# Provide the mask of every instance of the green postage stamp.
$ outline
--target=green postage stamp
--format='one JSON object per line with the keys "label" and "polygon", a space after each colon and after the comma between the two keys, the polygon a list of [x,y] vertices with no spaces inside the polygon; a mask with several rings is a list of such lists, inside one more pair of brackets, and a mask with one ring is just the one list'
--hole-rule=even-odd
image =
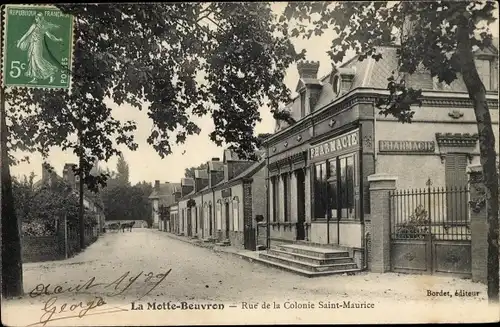
{"label": "green postage stamp", "polygon": [[58,8],[50,6],[6,5],[4,18],[5,26],[3,57],[3,78],[5,87],[63,88],[70,89],[73,45],[73,16],[62,12]]}

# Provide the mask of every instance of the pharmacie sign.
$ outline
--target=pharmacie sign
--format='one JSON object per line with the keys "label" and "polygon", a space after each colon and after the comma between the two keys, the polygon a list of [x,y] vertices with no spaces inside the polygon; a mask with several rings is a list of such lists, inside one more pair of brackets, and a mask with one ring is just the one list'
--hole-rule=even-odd
{"label": "pharmacie sign", "polygon": [[435,145],[434,141],[405,141],[397,140],[399,141],[387,140],[380,140],[379,143],[379,151],[382,152],[435,152]]}
{"label": "pharmacie sign", "polygon": [[344,150],[353,147],[358,146],[359,142],[359,137],[358,130],[353,131],[338,137],[333,138],[327,141],[314,146],[310,150],[310,159],[312,159]]}

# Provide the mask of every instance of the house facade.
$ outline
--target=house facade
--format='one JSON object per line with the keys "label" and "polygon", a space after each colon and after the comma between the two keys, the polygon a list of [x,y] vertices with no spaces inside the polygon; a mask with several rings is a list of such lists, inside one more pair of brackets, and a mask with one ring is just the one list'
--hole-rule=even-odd
{"label": "house facade", "polygon": [[[300,77],[296,90],[298,95],[285,109],[296,122],[291,125],[278,120],[274,135],[266,139],[267,165],[269,172],[268,245],[296,242],[324,245],[336,245],[366,253],[366,236],[370,229],[370,183],[368,177],[375,174],[385,174],[395,177],[397,188],[402,190],[434,187],[448,189],[467,187],[467,165],[479,164],[479,149],[476,120],[463,80],[459,79],[449,86],[439,83],[423,68],[410,75],[399,73],[408,86],[423,90],[422,107],[416,107],[411,124],[403,124],[393,117],[380,115],[376,105],[378,99],[387,95],[387,83],[392,71],[397,71],[397,47],[382,47],[382,60],[367,59],[360,61],[355,57],[323,77],[318,77],[319,62],[302,62],[297,65]],[[498,50],[493,47],[477,53],[477,67],[487,91],[487,99],[492,117],[493,129],[498,141]],[[466,219],[458,217],[467,208],[449,209],[468,202],[465,190],[452,201],[446,192],[441,204],[433,200],[430,211],[439,209],[461,221]],[[402,215],[411,216],[412,212],[404,209]]]}
{"label": "house facade", "polygon": [[[265,215],[265,164],[263,152],[259,152],[259,160],[255,161],[241,160],[231,151],[225,149],[223,160],[214,157],[207,164],[207,170],[199,170],[195,172],[195,178],[190,180],[193,187],[189,193],[182,197],[178,204],[179,221],[178,226],[179,234],[234,246],[249,249],[255,249],[255,232],[256,226],[255,215]],[[181,180],[186,184],[188,179]]]}
{"label": "house facade", "polygon": [[152,218],[152,228],[157,228],[162,231],[166,230],[170,220],[166,218],[170,216],[169,211],[171,205],[175,204],[181,196],[181,185],[178,183],[172,183],[168,182],[162,183],[157,179],[154,184],[153,190],[150,196],[148,197],[152,204],[151,208],[152,208],[151,214]]}

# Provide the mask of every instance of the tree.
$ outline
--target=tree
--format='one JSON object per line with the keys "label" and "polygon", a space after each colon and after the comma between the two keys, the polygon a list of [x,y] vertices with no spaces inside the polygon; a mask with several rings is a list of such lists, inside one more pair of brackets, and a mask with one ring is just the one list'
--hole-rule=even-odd
{"label": "tree", "polygon": [[204,170],[208,168],[207,163],[202,163],[199,165],[194,167],[186,168],[185,169],[185,175],[183,175],[187,178],[195,178],[195,171],[198,170]]}
{"label": "tree", "polygon": [[[499,285],[498,280],[498,175],[495,165],[496,158],[495,143],[490,114],[486,98],[486,90],[480,78],[474,62],[474,49],[484,49],[492,44],[492,34],[487,26],[495,21],[494,12],[497,8],[495,2],[472,1],[398,2],[387,1],[375,2],[300,2],[288,4],[280,20],[285,25],[292,20],[298,26],[292,30],[291,35],[309,37],[313,34],[321,35],[325,29],[333,29],[337,34],[337,38],[333,40],[328,54],[336,64],[342,61],[348,49],[354,49],[360,56],[360,60],[371,57],[378,61],[382,56],[376,47],[391,44],[396,45],[397,38],[392,32],[396,29],[402,33],[398,51],[399,65],[400,72],[411,74],[421,65],[440,81],[449,84],[458,78],[463,79],[474,108],[479,135],[480,161],[482,166],[487,206],[488,226],[488,299],[493,302],[498,302]],[[411,121],[414,105],[419,103],[422,90],[414,90],[394,77],[389,80],[388,87],[391,95],[377,104],[383,114],[391,114],[403,122]],[[311,23],[310,27],[303,22],[306,20]]]}
{"label": "tree", "polygon": [[136,213],[137,220],[144,220],[148,223],[148,227],[152,226],[153,221],[152,220],[152,216],[151,214],[152,210],[152,206],[151,202],[149,198],[153,190],[152,184],[145,181],[141,182],[136,184],[134,188],[139,196],[136,201],[135,206],[137,214]]}
{"label": "tree", "polygon": [[[69,228],[78,226],[78,215],[79,207],[78,198],[69,185],[61,180],[54,180],[51,185],[45,185],[35,188],[33,182],[34,175],[33,173],[28,177],[26,176],[22,179],[13,178],[13,192],[15,200],[15,206],[16,212],[22,224],[22,230],[24,234],[35,236],[45,235],[45,233],[56,233],[55,219],[66,216]],[[86,225],[92,225],[96,223],[96,218],[86,209],[84,217]]]}
{"label": "tree", "polygon": [[123,185],[128,185],[129,183],[129,166],[122,155],[121,154],[118,158],[117,167],[117,175],[116,177],[119,183]]}
{"label": "tree", "polygon": [[[211,115],[215,126],[209,137],[220,146],[223,142],[239,151],[241,156],[252,155],[256,139],[252,130],[260,118],[258,109],[267,101],[271,110],[277,110],[281,101],[288,101],[289,91],[282,83],[286,68],[304,53],[297,54],[282,27],[277,25],[269,3],[221,3],[92,4],[78,5],[56,4],[63,12],[74,15],[75,35],[74,58],[71,71],[72,81],[72,93],[62,90],[16,89],[7,90],[5,95],[8,102],[7,119],[9,124],[2,127],[2,133],[7,139],[3,144],[9,144],[9,150],[39,151],[45,158],[53,146],[72,151],[81,159],[76,174],[81,172],[83,180],[92,191],[105,184],[106,175],[92,176],[90,172],[94,160],[105,161],[118,154],[117,145],[122,144],[134,151],[137,147],[134,139],[135,121],[122,122],[114,117],[106,101],[110,100],[119,105],[126,104],[138,109],[145,109],[154,125],[148,140],[162,158],[171,153],[172,142],[183,143],[188,135],[199,133],[200,129],[191,119],[196,116]],[[15,258],[3,266],[4,285],[20,285],[20,240],[15,234],[17,220],[13,208],[8,165],[2,172],[2,224],[3,240],[2,257]],[[6,152],[2,158],[2,163],[15,159]],[[9,294],[20,294],[18,286]]]}

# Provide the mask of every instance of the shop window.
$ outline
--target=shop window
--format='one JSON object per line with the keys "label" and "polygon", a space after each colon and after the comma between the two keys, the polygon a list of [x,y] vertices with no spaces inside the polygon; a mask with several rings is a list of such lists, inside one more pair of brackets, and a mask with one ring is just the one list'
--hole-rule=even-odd
{"label": "shop window", "polygon": [[356,187],[359,187],[358,178],[356,171],[357,156],[353,153],[352,155],[335,158],[329,160],[315,165],[314,178],[314,215],[316,219],[325,218],[326,213],[331,218],[355,218],[359,210],[358,205],[359,199],[356,199]]}
{"label": "shop window", "polygon": [[233,230],[235,231],[239,231],[239,202],[238,197],[234,197],[232,204],[233,208]]}
{"label": "shop window", "polygon": [[289,180],[288,182],[289,175],[286,173],[282,175],[283,183],[284,204],[284,221],[287,222],[289,221],[289,210],[288,206],[289,194],[288,195],[289,189]]}
{"label": "shop window", "polygon": [[337,213],[339,206],[338,199],[337,201],[338,195],[338,188],[337,167],[337,158],[329,160],[329,172],[328,185],[329,199],[330,201],[329,206],[331,214],[331,218],[338,218]]}
{"label": "shop window", "polygon": [[340,173],[341,177],[340,182],[340,187],[341,195],[340,197],[341,201],[340,205],[341,209],[341,218],[355,218],[355,196],[354,192],[355,182],[355,175],[354,154],[345,158],[339,159],[340,163]]}
{"label": "shop window", "polygon": [[324,218],[327,212],[327,201],[326,178],[327,174],[326,167],[326,162],[315,164],[314,181],[314,214],[315,218]]}
{"label": "shop window", "polygon": [[278,210],[279,198],[278,181],[278,177],[276,176],[275,175],[272,179],[273,195],[272,203],[273,217],[273,222],[277,222],[278,220]]}

